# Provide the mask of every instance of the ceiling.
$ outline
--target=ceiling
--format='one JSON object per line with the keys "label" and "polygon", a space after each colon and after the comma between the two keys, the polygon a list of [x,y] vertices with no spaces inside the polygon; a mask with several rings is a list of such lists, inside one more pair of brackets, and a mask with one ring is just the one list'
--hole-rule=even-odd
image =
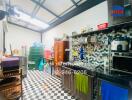
{"label": "ceiling", "polygon": [[[63,16],[73,10],[77,8],[79,8],[77,7],[88,0],[8,0],[6,1],[7,9],[8,9],[12,7],[16,7],[21,11],[26,14],[32,17],[33,18],[35,18],[49,25],[49,27],[53,25],[52,24],[56,22],[57,20],[62,19]],[[32,30],[35,31],[42,33],[44,30],[44,29],[38,26],[34,25],[33,25],[30,23],[23,21],[19,19],[17,19],[13,16],[9,16],[11,17],[8,17],[8,22],[13,24],[27,28]]]}

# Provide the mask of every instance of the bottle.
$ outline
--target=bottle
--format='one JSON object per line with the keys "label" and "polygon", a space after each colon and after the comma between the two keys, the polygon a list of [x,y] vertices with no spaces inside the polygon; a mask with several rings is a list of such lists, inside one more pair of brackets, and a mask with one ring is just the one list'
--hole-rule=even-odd
{"label": "bottle", "polygon": [[104,59],[104,74],[107,74],[109,65],[109,61],[107,56],[105,56]]}
{"label": "bottle", "polygon": [[80,60],[83,60],[84,58],[84,50],[83,46],[81,46],[79,51],[80,53]]}

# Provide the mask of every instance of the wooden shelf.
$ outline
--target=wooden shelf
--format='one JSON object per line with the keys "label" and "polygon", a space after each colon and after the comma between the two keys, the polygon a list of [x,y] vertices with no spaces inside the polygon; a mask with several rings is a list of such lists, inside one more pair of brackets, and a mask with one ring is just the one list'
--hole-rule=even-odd
{"label": "wooden shelf", "polygon": [[[22,98],[22,69],[21,68],[18,70],[7,71],[3,72],[1,71],[0,75],[0,79],[3,79],[12,77],[16,77],[17,78],[12,81],[13,82],[7,83],[5,81],[5,85],[4,82],[0,87],[0,93],[4,95],[7,99],[8,100],[8,99],[11,100],[15,100],[19,98],[21,96]],[[2,72],[2,76],[1,74]]]}
{"label": "wooden shelf", "polygon": [[22,86],[19,85],[15,87],[17,87],[18,88],[13,88],[13,87],[5,89],[4,88],[1,92],[0,90],[0,93],[3,94],[4,97],[8,99],[6,100],[15,100],[22,96],[22,93],[20,92],[22,92],[20,87]]}
{"label": "wooden shelf", "polygon": [[16,80],[16,81],[9,83],[5,84],[1,86],[0,87],[1,91],[0,89],[1,92],[3,88],[4,90],[8,88],[11,88],[15,86],[21,85],[21,81],[20,80]]}
{"label": "wooden shelf", "polygon": [[21,97],[21,93],[19,91],[18,93],[14,93],[14,94],[8,96],[7,98],[9,98],[11,100],[15,100],[20,97]]}
{"label": "wooden shelf", "polygon": [[12,77],[16,77],[21,75],[17,73],[12,73],[10,74],[5,74],[2,76],[0,76],[0,80],[1,79]]}
{"label": "wooden shelf", "polygon": [[20,81],[19,83],[10,85],[11,86],[5,86],[1,87],[1,88],[0,92],[4,90],[8,90],[9,89],[17,86],[21,86],[21,85]]}
{"label": "wooden shelf", "polygon": [[16,76],[20,76],[20,71],[18,70],[16,71],[10,71],[12,72],[7,71],[3,73],[0,75],[0,79],[11,77]]}
{"label": "wooden shelf", "polygon": [[3,72],[6,73],[17,72],[21,73],[20,72],[21,68],[17,70],[5,71]]}

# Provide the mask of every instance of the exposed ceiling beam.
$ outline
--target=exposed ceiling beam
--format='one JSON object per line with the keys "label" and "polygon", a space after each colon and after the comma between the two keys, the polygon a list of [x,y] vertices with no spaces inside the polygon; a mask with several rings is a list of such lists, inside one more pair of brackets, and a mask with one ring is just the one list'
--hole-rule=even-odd
{"label": "exposed ceiling beam", "polygon": [[77,7],[78,7],[77,3],[73,0],[71,0],[72,3]]}
{"label": "exposed ceiling beam", "polygon": [[43,33],[40,31],[34,30],[25,26],[20,25],[9,21],[7,21],[8,23],[13,25],[27,29],[38,33]]}
{"label": "exposed ceiling beam", "polygon": [[[60,14],[58,15],[61,17],[63,15],[75,6],[76,5],[73,5],[67,9]],[[56,20],[58,19],[55,18],[53,19],[49,22],[47,23],[50,24]],[[77,4],[81,2],[81,1],[81,0],[76,3]]]}
{"label": "exposed ceiling beam", "polygon": [[[37,14],[41,7],[39,7],[41,6],[36,4],[32,12],[32,17],[33,17]],[[43,4],[45,4],[43,3],[47,0],[41,0],[43,1],[39,0],[40,3]]]}
{"label": "exposed ceiling beam", "polygon": [[[40,8],[40,6],[36,4],[31,14],[33,18],[34,14],[38,8],[39,6]],[[38,1],[40,2],[41,0]]]}
{"label": "exposed ceiling beam", "polygon": [[42,8],[46,10],[53,15],[59,18],[59,16],[47,8],[42,4],[39,2],[35,0],[30,0],[33,2],[37,4]]}
{"label": "exposed ceiling beam", "polygon": [[103,2],[107,0],[87,0],[87,1],[83,3],[76,8],[62,16],[62,17],[49,25],[51,26],[43,31],[45,32],[49,30],[62,23],[77,15],[95,6],[98,4],[102,3]]}

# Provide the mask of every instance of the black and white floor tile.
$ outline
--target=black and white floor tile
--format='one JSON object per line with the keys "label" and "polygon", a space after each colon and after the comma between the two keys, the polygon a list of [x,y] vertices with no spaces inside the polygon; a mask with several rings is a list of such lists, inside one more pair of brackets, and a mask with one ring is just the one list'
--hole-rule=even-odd
{"label": "black and white floor tile", "polygon": [[23,100],[75,100],[74,98],[64,91],[61,87],[61,80],[59,80],[59,79],[55,77],[50,75],[50,74],[42,72],[43,71],[33,70],[29,70],[28,73],[27,78],[23,79]]}

